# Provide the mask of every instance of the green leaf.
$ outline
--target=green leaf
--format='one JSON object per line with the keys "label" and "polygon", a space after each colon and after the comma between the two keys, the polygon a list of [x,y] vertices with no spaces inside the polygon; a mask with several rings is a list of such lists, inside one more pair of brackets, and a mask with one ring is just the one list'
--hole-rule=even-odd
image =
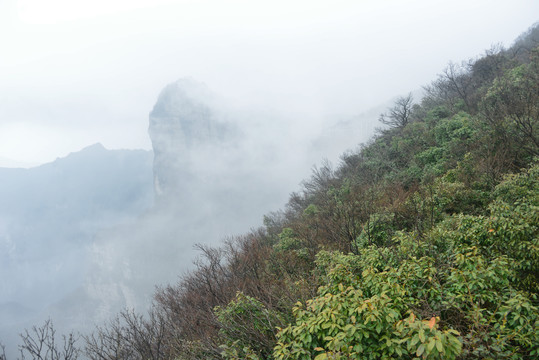
{"label": "green leaf", "polygon": [[419,338],[416,334],[412,339],[410,343],[408,348],[410,349],[412,347],[419,341]]}
{"label": "green leaf", "polygon": [[430,339],[427,345],[427,351],[430,353],[434,347],[435,345],[435,339]]}
{"label": "green leaf", "polygon": [[420,330],[419,331],[419,335],[418,333],[419,338],[423,344],[426,341],[425,334],[423,329],[422,329]]}
{"label": "green leaf", "polygon": [[424,345],[422,343],[418,348],[416,352],[416,353],[417,356],[421,356],[423,353],[425,349]]}
{"label": "green leaf", "polygon": [[443,347],[443,345],[440,339],[437,338],[436,341],[436,347],[439,352],[442,353]]}

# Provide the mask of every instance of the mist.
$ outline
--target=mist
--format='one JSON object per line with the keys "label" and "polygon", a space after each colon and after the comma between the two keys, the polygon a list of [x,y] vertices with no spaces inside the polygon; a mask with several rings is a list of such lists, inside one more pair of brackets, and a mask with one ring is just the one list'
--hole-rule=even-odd
{"label": "mist", "polygon": [[[143,311],[150,306],[155,287],[174,283],[191,268],[200,254],[200,246],[219,246],[224,240],[260,227],[265,214],[282,208],[289,195],[321,160],[321,154],[338,156],[344,146],[353,146],[370,134],[363,126],[353,126],[361,117],[350,118],[329,128],[315,121],[306,129],[283,114],[232,105],[206,85],[191,78],[184,78],[168,84],[160,93],[148,119],[152,151],[134,150],[108,150],[99,143],[45,165],[29,169],[5,169],[0,175],[4,184],[0,237],[4,255],[3,272],[10,275],[2,280],[3,293],[0,303],[4,321],[0,334],[10,354],[21,330],[52,317],[59,332],[76,331],[86,333],[108,321],[125,308]],[[363,116],[363,121],[370,116],[370,126],[376,125],[376,111]],[[340,138],[337,146],[332,140],[333,136]]]}
{"label": "mist", "polygon": [[79,1],[56,0],[45,3],[33,0],[6,0],[0,6],[0,43],[3,49],[0,64],[0,156],[26,165],[46,163],[97,142],[110,149],[125,148],[152,149],[147,133],[147,115],[162,88],[172,81],[189,76],[208,85],[214,91],[240,107],[254,107],[287,114],[298,126],[311,123],[322,115],[356,115],[427,83],[451,60],[458,62],[479,55],[496,42],[507,45],[536,20],[537,3],[530,0],[513,1],[436,2],[422,1],[321,1],[273,2],[227,1],[94,1],[91,6]]}
{"label": "mist", "polygon": [[289,196],[324,158],[336,164],[341,154],[369,140],[379,125],[378,118],[396,96],[419,90],[435,78],[451,60],[459,62],[479,55],[496,43],[508,45],[538,19],[539,5],[533,1],[495,2],[359,1],[260,2],[242,1],[96,1],[91,4],[58,0],[50,2],[8,0],[0,4],[0,125],[0,254],[2,274],[0,305],[0,340],[13,352],[21,330],[50,317],[61,332],[90,330],[126,308],[142,311],[150,305],[155,287],[175,282],[190,269],[200,254],[199,246],[218,246],[225,239],[261,227],[264,215],[283,208]]}

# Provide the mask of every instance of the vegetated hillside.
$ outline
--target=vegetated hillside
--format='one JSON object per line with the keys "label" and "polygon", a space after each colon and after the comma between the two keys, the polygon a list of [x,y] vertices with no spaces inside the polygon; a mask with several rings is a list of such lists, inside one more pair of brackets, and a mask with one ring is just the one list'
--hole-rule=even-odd
{"label": "vegetated hillside", "polygon": [[356,151],[345,154],[335,170],[329,163],[315,169],[298,193],[292,194],[285,210],[267,215],[262,228],[226,241],[220,248],[201,248],[203,256],[196,269],[171,286],[157,290],[153,310],[143,316],[126,311],[85,339],[85,355],[94,359],[334,359],[423,358],[427,359],[486,358],[533,359],[539,351],[539,238],[539,136],[539,26],[520,37],[512,48],[491,50],[481,58],[458,65],[452,63],[426,90],[420,102],[405,95],[380,118],[385,127],[367,144]]}

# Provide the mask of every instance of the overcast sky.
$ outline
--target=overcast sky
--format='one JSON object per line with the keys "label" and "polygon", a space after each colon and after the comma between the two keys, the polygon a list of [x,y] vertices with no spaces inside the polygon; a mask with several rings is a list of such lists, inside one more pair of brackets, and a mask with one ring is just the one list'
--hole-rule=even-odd
{"label": "overcast sky", "polygon": [[0,0],[0,157],[27,163],[44,163],[97,142],[108,148],[151,148],[147,133],[148,115],[161,89],[168,83],[187,75],[205,83],[213,90],[234,103],[257,106],[294,114],[295,118],[307,121],[318,114],[350,114],[359,113],[429,83],[451,60],[457,62],[478,55],[495,43],[510,45],[515,38],[539,19],[539,1],[535,0],[383,0],[329,1],[185,0]]}

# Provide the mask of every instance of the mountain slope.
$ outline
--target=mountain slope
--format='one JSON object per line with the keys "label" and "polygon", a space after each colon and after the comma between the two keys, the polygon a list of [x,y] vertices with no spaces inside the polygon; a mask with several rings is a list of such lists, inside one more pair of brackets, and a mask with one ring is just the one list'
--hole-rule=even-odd
{"label": "mountain slope", "polygon": [[[486,358],[534,359],[538,352],[539,307],[537,301],[539,286],[539,214],[538,151],[537,134],[539,123],[539,47],[535,29],[511,48],[487,52],[484,57],[458,65],[450,64],[425,90],[425,96],[417,103],[403,96],[381,118],[387,126],[359,150],[346,153],[335,169],[329,163],[315,169],[311,178],[303,183],[302,191],[292,194],[285,210],[267,215],[264,227],[226,241],[220,248],[202,247],[203,260],[176,284],[157,290],[148,318],[137,323],[137,314],[122,313],[126,333],[139,332],[138,340],[121,335],[114,326],[99,329],[89,340],[89,356],[98,356],[115,347],[96,348],[97,339],[110,335],[123,348],[133,350],[132,358],[233,359],[276,359],[423,358],[427,359]],[[522,48],[520,43],[534,44],[535,48]]]}
{"label": "mountain slope", "polygon": [[[311,178],[303,182],[301,191],[292,194],[285,209],[266,215],[263,227],[226,240],[221,246],[200,245],[201,258],[192,271],[183,275],[176,284],[156,289],[153,305],[145,316],[128,309],[84,339],[88,358],[159,359],[341,359],[366,358],[481,359],[486,358],[533,359],[539,352],[539,276],[539,174],[537,133],[539,124],[539,41],[535,27],[511,48],[488,51],[485,56],[459,65],[451,64],[425,89],[425,95],[416,103],[410,95],[400,98],[379,118],[386,127],[358,150],[345,153],[336,167],[327,162],[313,170]],[[117,275],[108,294],[119,294],[128,305],[135,287],[150,280],[152,267],[167,272],[170,260],[180,263],[187,244],[199,234],[212,233],[208,224],[234,218],[227,213],[219,219],[220,210],[231,206],[229,202],[220,202],[212,209],[215,194],[227,194],[228,180],[206,197],[203,188],[193,199],[208,201],[209,208],[190,207],[182,191],[186,183],[173,191],[174,183],[164,180],[159,194],[170,196],[165,205],[146,215],[161,231],[154,233],[145,220],[119,243],[106,236],[96,243],[104,271],[96,276]],[[212,138],[212,112],[197,105],[194,125],[182,117],[193,107],[164,96],[165,106],[152,112],[151,121],[169,120],[180,137],[151,138],[166,144],[180,140],[172,154],[180,155],[193,144],[183,136],[193,129],[200,139]],[[210,171],[187,185],[220,183],[211,166],[201,168]],[[230,192],[232,201],[267,188],[248,188],[247,192]],[[218,144],[214,156],[232,155]],[[184,163],[170,168],[180,172],[190,168]],[[172,92],[184,99],[186,94],[171,87]],[[147,259],[153,259],[149,267],[139,266]],[[232,174],[227,180],[242,179]]]}

